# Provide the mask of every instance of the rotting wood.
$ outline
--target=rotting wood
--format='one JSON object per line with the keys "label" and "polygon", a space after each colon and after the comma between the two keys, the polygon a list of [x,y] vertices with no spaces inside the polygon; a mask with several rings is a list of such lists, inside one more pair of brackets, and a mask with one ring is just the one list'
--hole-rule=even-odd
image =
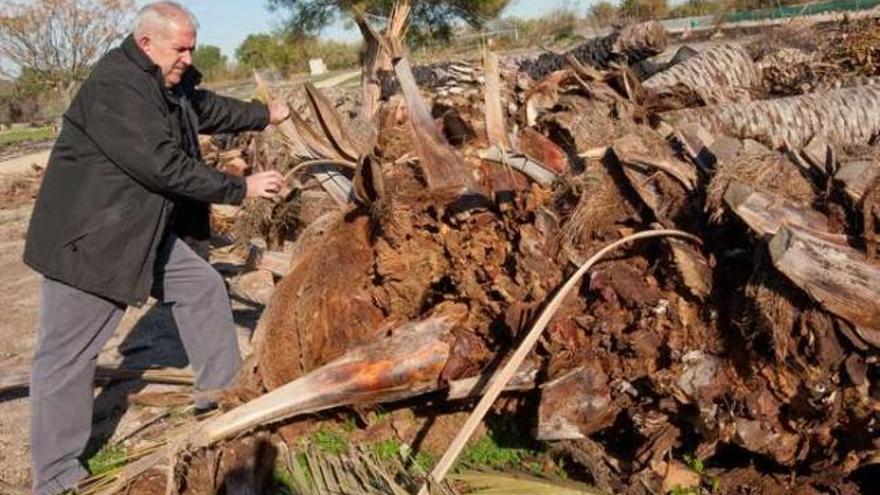
{"label": "rotting wood", "polygon": [[842,163],[834,176],[834,180],[843,190],[848,197],[856,204],[860,203],[871,186],[880,175],[880,161],[876,160],[856,160]]}
{"label": "rotting wood", "polygon": [[669,157],[657,156],[652,156],[640,137],[633,133],[616,140],[612,148],[615,155],[623,166],[632,168],[643,175],[654,169],[662,171],[679,181],[687,191],[694,191],[697,178],[696,168],[686,163]]}
{"label": "rotting wood", "polygon": [[728,207],[756,233],[760,236],[767,235],[774,235],[786,224],[814,230],[828,232],[829,224],[827,217],[814,210],[799,206],[783,198],[768,192],[755,190],[744,184],[734,181],[728,187],[724,195],[724,200]]}
{"label": "rotting wood", "polygon": [[537,439],[546,441],[582,439],[610,425],[616,416],[617,410],[612,401],[608,378],[598,365],[576,369],[541,386],[541,399],[538,412]]}
{"label": "rotting wood", "polygon": [[564,150],[551,140],[533,128],[527,127],[522,130],[517,137],[516,146],[524,155],[540,163],[546,168],[558,174],[562,174],[570,170],[570,164]]}
{"label": "rotting wood", "polygon": [[479,158],[508,166],[524,174],[539,184],[546,186],[550,185],[558,177],[555,173],[542,165],[527,157],[516,154],[508,154],[496,147],[494,147],[480,153]]}
{"label": "rotting wood", "polygon": [[[486,149],[480,66],[452,63],[445,68],[446,86],[422,95],[435,120],[483,191],[497,201],[483,208],[451,214],[440,205],[452,195],[426,190],[402,98],[396,96],[380,109],[381,138],[369,166],[381,165],[389,195],[350,211],[333,210],[345,223],[363,225],[365,234],[337,229],[325,237],[303,233],[295,243],[308,252],[297,264],[302,284],[279,284],[273,308],[287,317],[260,319],[271,353],[258,354],[242,386],[242,401],[303,375],[278,371],[285,367],[306,373],[383,334],[387,325],[425,318],[440,310],[466,315],[470,323],[455,329],[454,352],[443,372],[451,390],[434,394],[432,404],[442,404],[460,378],[479,373],[488,381],[487,363],[503,361],[504,343],[520,339],[533,315],[569,268],[607,241],[650,225],[698,231],[711,241],[704,250],[669,238],[614,257],[595,270],[587,286],[567,300],[534,353],[545,375],[555,379],[581,366],[596,364],[607,375],[617,421],[594,435],[598,458],[582,465],[584,476],[596,476],[596,465],[612,466],[610,492],[661,491],[666,470],[655,468],[674,445],[692,444],[694,456],[718,462],[724,491],[737,492],[738,470],[716,454],[735,444],[746,459],[757,460],[751,480],[768,481],[783,466],[795,474],[781,482],[792,493],[833,485],[852,492],[848,474],[864,467],[871,447],[850,435],[866,425],[871,388],[846,374],[861,361],[868,379],[877,373],[868,333],[824,309],[773,268],[763,238],[739,218],[723,197],[731,182],[787,200],[807,215],[826,213],[834,231],[847,231],[853,250],[872,249],[862,218],[877,218],[876,187],[858,205],[841,190],[825,188],[828,177],[807,149],[783,142],[790,159],[752,140],[740,140],[705,129],[689,151],[670,124],[647,129],[652,109],[705,104],[705,98],[665,97],[671,104],[638,99],[639,89],[621,72],[565,70],[555,84],[536,84],[520,73],[504,79],[505,111],[523,125],[525,109],[531,106],[536,127],[525,127],[508,155],[519,152],[560,175],[548,186],[533,185],[510,167],[477,159]],[[647,161],[676,159],[681,152],[689,169],[699,172],[691,190],[669,173],[652,166],[620,166],[607,147],[629,133],[644,141]],[[313,190],[290,197],[295,206],[313,210],[330,202],[325,193]],[[572,159],[573,168],[554,169],[546,158],[544,136]],[[535,389],[504,403],[503,413],[532,414],[522,403],[534,404]],[[833,146],[845,157],[873,156],[868,146]],[[247,149],[254,171],[268,165],[253,156],[266,150],[262,144]],[[350,94],[334,102],[343,115],[355,115]],[[284,436],[299,426],[292,421],[269,426]],[[304,227],[321,215],[309,210],[298,218]],[[747,201],[753,215],[777,215]],[[711,98],[747,97],[722,91]],[[194,454],[197,461],[222,447]],[[537,87],[528,106],[521,98]],[[572,396],[570,403],[583,403],[585,396]],[[229,404],[241,403],[230,393]],[[825,136],[811,136],[815,145]]]}
{"label": "rotting wood", "polygon": [[487,135],[489,144],[503,149],[510,149],[510,145],[504,115],[498,56],[486,48],[483,52],[483,62],[485,77],[484,97],[485,105],[485,119]]}
{"label": "rotting wood", "polygon": [[811,139],[804,147],[800,153],[803,157],[811,166],[814,170],[822,175],[835,175],[837,165],[833,148],[829,146],[825,140],[818,136]]}
{"label": "rotting wood", "polygon": [[880,265],[868,261],[864,255],[842,243],[836,243],[800,227],[784,224],[769,244],[769,250],[774,266],[827,310],[845,319],[863,331],[880,336]]}
{"label": "rotting wood", "polygon": [[[540,80],[552,73],[567,68],[569,64],[568,59],[573,58],[586,67],[606,69],[618,65],[633,64],[660,53],[665,49],[667,42],[667,32],[659,23],[651,21],[627,26],[610,34],[587,40],[564,53],[544,52],[538,55],[517,55],[499,59],[502,77],[509,80],[519,74],[528,74],[533,80]],[[477,88],[484,77],[480,66],[467,61],[453,61],[413,67],[414,79],[418,87],[430,89],[437,94],[448,94],[461,91],[466,87]],[[380,74],[383,98],[387,98],[398,91],[399,83],[394,81],[387,73]]]}
{"label": "rotting wood", "polygon": [[700,125],[714,133],[725,134],[743,139],[749,138],[764,142],[774,148],[780,148],[786,143],[799,149],[815,136],[821,136],[830,144],[868,144],[880,131],[880,87],[855,87],[820,93],[769,100],[764,100],[671,111],[661,114],[662,118],[675,125],[687,123]]}
{"label": "rotting wood", "polygon": [[[565,283],[557,292],[544,309],[535,323],[506,363],[496,371],[489,387],[469,417],[430,474],[430,480],[435,483],[441,482],[471,436],[503,389],[530,352],[540,336],[555,314],[564,299],[579,282],[581,277],[594,265],[610,252],[623,245],[637,240],[654,237],[679,237],[700,242],[698,238],[685,232],[670,230],[654,230],[631,235],[606,246],[585,262]],[[428,482],[419,489],[419,495],[428,495],[428,486]]]}
{"label": "rotting wood", "polygon": [[257,264],[257,268],[267,270],[276,276],[280,277],[286,275],[289,269],[291,261],[293,258],[292,254],[287,252],[266,250],[260,252]]}

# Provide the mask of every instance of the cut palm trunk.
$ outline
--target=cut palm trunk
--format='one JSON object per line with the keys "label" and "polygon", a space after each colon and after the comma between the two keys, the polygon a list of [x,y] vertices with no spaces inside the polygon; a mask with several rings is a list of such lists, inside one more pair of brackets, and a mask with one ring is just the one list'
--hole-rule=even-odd
{"label": "cut palm trunk", "polygon": [[710,48],[672,67],[649,78],[642,83],[643,87],[659,91],[668,90],[676,86],[681,85],[691,90],[704,90],[723,87],[753,88],[761,82],[761,75],[757,68],[743,48],[738,45],[723,45]]}
{"label": "cut palm trunk", "polygon": [[725,134],[743,139],[752,138],[776,148],[784,146],[793,149],[803,147],[815,136],[821,136],[830,144],[868,144],[880,131],[880,88],[865,86],[779,99],[757,101],[741,104],[730,104],[673,111],[661,114],[662,118],[674,125],[685,124],[699,125],[714,133]]}
{"label": "cut palm trunk", "polygon": [[[569,67],[568,57],[573,57],[580,63],[587,66],[603,69],[607,69],[615,65],[633,64],[660,53],[666,48],[667,36],[666,29],[656,22],[648,22],[629,26],[605,36],[590,39],[564,53],[543,53],[537,56],[520,56],[500,59],[500,67],[502,75],[514,75],[520,72],[525,72],[536,80],[541,79],[553,72]],[[418,87],[430,88],[440,94],[454,87],[474,87],[482,82],[483,74],[480,66],[464,61],[418,66],[413,69],[414,77]],[[389,74],[382,74],[382,96],[386,98],[398,91],[398,85]]]}
{"label": "cut palm trunk", "polygon": [[860,160],[842,163],[839,169],[834,176],[834,180],[843,190],[848,197],[856,204],[862,201],[871,186],[880,176],[880,163],[876,160]]}
{"label": "cut palm trunk", "polygon": [[827,217],[814,210],[797,205],[777,195],[767,192],[759,191],[739,182],[732,182],[728,187],[724,195],[724,200],[728,207],[754,231],[759,235],[774,235],[786,224],[808,229],[823,231],[829,231],[829,223]]}
{"label": "cut palm trunk", "polygon": [[540,79],[553,72],[568,67],[566,56],[571,55],[580,63],[589,66],[604,69],[610,68],[613,64],[632,64],[662,52],[666,47],[666,29],[661,25],[653,21],[629,26],[605,36],[591,39],[583,43],[563,54],[545,53],[536,58],[519,61],[519,70],[527,73],[534,79]]}
{"label": "cut palm trunk", "polygon": [[798,227],[787,225],[779,230],[770,243],[769,250],[774,266],[827,310],[853,324],[864,340],[876,346],[880,345],[880,265],[867,260],[865,255],[830,237]]}

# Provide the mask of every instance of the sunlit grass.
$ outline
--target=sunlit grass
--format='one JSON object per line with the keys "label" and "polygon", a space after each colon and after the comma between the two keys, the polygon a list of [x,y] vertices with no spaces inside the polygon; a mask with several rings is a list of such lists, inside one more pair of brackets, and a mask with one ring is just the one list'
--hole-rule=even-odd
{"label": "sunlit grass", "polygon": [[0,146],[4,145],[24,142],[48,140],[55,137],[52,127],[40,127],[38,128],[32,128],[14,129],[6,131],[0,131]]}

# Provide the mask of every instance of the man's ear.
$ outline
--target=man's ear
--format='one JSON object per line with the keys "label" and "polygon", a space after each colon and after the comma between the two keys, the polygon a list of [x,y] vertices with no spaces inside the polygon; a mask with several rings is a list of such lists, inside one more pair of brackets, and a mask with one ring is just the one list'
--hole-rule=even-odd
{"label": "man's ear", "polygon": [[136,43],[145,53],[149,53],[152,44],[151,39],[148,35],[142,35],[136,39]]}

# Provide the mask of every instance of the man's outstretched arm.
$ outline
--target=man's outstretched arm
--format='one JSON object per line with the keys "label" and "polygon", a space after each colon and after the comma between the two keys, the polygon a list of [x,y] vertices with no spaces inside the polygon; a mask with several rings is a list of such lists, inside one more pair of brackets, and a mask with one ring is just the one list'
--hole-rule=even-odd
{"label": "man's outstretched arm", "polygon": [[195,90],[192,100],[193,107],[199,117],[199,132],[204,134],[223,133],[233,133],[251,130],[262,130],[269,124],[279,124],[288,118],[290,110],[287,104],[280,100],[271,101],[268,105],[258,102],[246,102],[232,98],[221,96],[207,90]]}

